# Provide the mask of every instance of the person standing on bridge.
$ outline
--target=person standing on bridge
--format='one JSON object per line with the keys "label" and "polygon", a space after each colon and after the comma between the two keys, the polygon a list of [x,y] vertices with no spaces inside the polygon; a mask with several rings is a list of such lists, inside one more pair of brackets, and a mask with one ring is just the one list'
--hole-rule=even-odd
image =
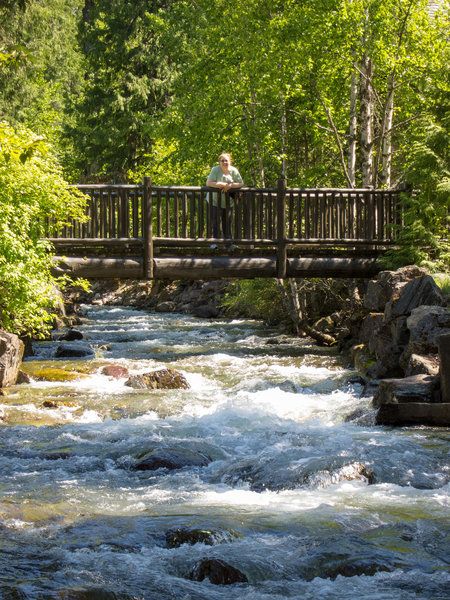
{"label": "person standing on bridge", "polygon": [[[218,193],[214,192],[208,195],[208,201],[212,201],[213,237],[217,238],[219,231],[219,221],[221,221],[223,237],[226,238],[232,231],[231,227],[232,223],[233,202],[234,190],[241,188],[244,185],[243,180],[237,168],[232,165],[231,155],[228,153],[222,153],[219,157],[219,164],[212,167],[206,182],[206,186],[219,189],[221,193],[230,192],[230,199],[231,217],[228,222],[226,211],[226,207],[222,206],[219,215],[218,204]],[[211,247],[216,247],[214,243]]]}

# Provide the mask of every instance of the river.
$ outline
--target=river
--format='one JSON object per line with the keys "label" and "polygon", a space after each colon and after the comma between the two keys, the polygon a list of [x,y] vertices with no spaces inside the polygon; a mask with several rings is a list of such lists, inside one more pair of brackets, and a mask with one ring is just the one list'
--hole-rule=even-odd
{"label": "river", "polygon": [[[34,356],[23,362],[24,370],[34,375],[32,383],[13,386],[1,400],[8,417],[1,427],[0,486],[1,551],[0,599],[123,600],[127,599],[184,600],[369,599],[373,600],[449,599],[449,490],[448,429],[419,427],[391,429],[374,425],[371,397],[362,397],[359,383],[348,383],[352,374],[338,356],[298,338],[286,336],[252,320],[204,320],[177,314],[152,314],[125,307],[84,306],[83,340],[71,343],[95,348],[95,355],[87,359],[55,359],[58,342],[35,342]],[[186,376],[190,389],[168,390],[133,389],[101,371],[109,364],[125,366],[133,375],[169,366]],[[144,453],[163,448],[206,455],[208,464],[175,469],[135,470],[136,459]],[[246,575],[247,582],[222,585],[188,579],[196,563],[206,558],[220,559]],[[183,528],[207,531],[209,538],[193,544],[170,545],[170,532]],[[41,375],[56,368],[68,373],[67,381],[47,381]]]}

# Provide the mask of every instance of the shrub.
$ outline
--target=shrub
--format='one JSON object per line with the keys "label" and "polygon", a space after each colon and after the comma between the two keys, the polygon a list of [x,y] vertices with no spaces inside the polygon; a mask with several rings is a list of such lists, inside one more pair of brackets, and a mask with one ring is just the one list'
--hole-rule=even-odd
{"label": "shrub", "polygon": [[56,284],[62,283],[51,274],[52,260],[51,248],[44,236],[59,227],[70,217],[82,218],[85,201],[84,196],[75,190],[71,190],[62,176],[60,167],[45,140],[26,129],[14,129],[4,121],[0,123],[0,326],[4,329],[22,335],[44,335],[49,331],[51,318],[48,309],[55,306],[58,300]]}

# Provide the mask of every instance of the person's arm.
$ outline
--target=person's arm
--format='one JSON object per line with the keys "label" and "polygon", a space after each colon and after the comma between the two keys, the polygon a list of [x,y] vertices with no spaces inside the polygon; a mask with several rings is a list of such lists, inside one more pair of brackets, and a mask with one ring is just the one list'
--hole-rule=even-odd
{"label": "person's arm", "polygon": [[228,185],[232,185],[231,184],[227,184],[227,182],[223,181],[216,181],[208,178],[206,182],[206,186],[211,187],[217,188],[222,190],[224,188]]}

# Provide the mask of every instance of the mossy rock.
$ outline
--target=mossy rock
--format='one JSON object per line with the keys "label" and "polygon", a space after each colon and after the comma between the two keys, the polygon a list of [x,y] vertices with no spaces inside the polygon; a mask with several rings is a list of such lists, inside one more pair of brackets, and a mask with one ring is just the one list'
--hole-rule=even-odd
{"label": "mossy rock", "polygon": [[189,389],[190,386],[185,377],[180,373],[170,368],[165,368],[159,370],[130,377],[124,384],[128,386],[137,389]]}
{"label": "mossy rock", "polygon": [[32,376],[35,378],[42,381],[46,381],[61,382],[72,381],[89,377],[89,374],[82,373],[75,371],[70,371],[63,369],[55,367],[46,367],[35,370]]}
{"label": "mossy rock", "polygon": [[77,405],[78,404],[72,402],[66,401],[60,401],[49,399],[48,399],[43,402],[42,406],[46,408],[50,408],[71,407],[76,407]]}

